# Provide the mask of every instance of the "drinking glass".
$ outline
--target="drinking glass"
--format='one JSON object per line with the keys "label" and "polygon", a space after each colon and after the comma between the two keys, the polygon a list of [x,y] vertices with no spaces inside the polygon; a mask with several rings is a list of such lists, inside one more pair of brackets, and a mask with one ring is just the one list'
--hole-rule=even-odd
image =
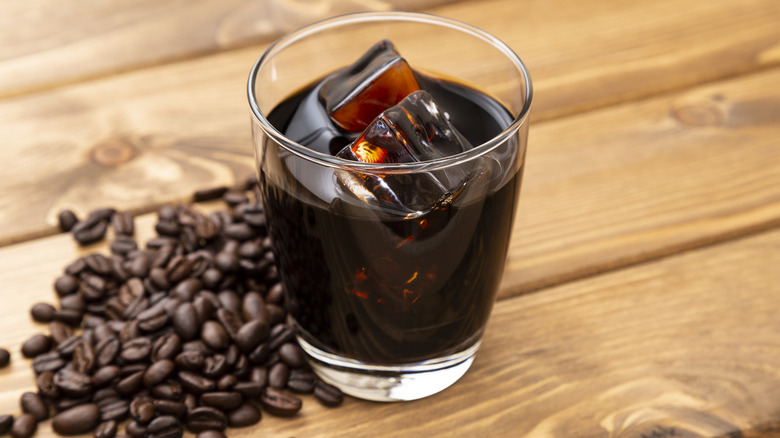
{"label": "drinking glass", "polygon": [[[274,253],[285,292],[285,302],[307,361],[320,378],[359,398],[382,401],[412,400],[435,394],[456,382],[469,368],[480,345],[503,271],[522,180],[532,94],[530,77],[521,59],[505,44],[479,28],[451,19],[416,12],[356,13],[324,20],[288,33],[272,44],[252,66],[248,87],[256,165]],[[330,74],[354,62],[373,45],[384,38],[392,42],[412,69],[449,93],[491,102],[499,107],[489,118],[473,116],[470,109],[442,108],[479,142],[464,152],[427,161],[400,163],[366,163],[342,159],[290,140],[269,114],[283,102],[289,102]],[[391,187],[389,195],[375,192],[377,184]]]}

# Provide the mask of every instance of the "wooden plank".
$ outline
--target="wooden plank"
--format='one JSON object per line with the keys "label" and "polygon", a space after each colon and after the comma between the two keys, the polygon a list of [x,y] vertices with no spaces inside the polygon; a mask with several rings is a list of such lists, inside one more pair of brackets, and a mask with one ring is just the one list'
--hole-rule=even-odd
{"label": "wooden plank", "polygon": [[[780,323],[776,310],[780,304],[780,231],[776,230],[564,285],[533,294],[501,300],[496,305],[483,344],[471,371],[453,387],[431,398],[404,404],[380,404],[348,399],[340,409],[326,409],[307,396],[302,413],[294,420],[266,417],[255,427],[231,431],[231,436],[406,436],[473,436],[487,433],[491,436],[569,437],[574,430],[582,437],[653,436],[712,437],[750,429],[767,434],[746,433],[741,436],[769,436],[780,418]],[[18,396],[34,387],[29,362],[18,354],[19,346],[29,335],[46,330],[32,323],[26,311],[34,302],[54,300],[51,284],[69,260],[86,250],[79,250],[67,236],[60,235],[0,248],[0,302],[0,344],[13,352],[12,366],[0,371],[0,413],[18,413]],[[149,238],[152,221],[151,215],[138,220],[139,240]],[[52,436],[48,420],[40,426],[38,436]],[[106,251],[104,244],[89,249]]]}
{"label": "wooden plank", "polygon": [[209,0],[193,2],[177,0],[116,0],[108,2],[97,2],[89,0],[69,0],[54,7],[50,0],[6,0],[0,6],[0,97],[16,95],[124,71],[243,46],[272,38],[295,27],[332,15],[367,10],[416,9],[438,5],[454,0],[374,0],[320,1],[315,5],[295,0]]}

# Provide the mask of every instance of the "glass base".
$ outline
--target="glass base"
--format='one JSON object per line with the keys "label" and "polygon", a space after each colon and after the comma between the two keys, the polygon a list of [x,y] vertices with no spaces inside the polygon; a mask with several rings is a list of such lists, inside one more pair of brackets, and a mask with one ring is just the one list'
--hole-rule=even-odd
{"label": "glass base", "polygon": [[345,393],[361,399],[387,402],[416,400],[440,392],[453,384],[463,376],[471,365],[480,344],[479,340],[470,347],[458,353],[444,357],[415,363],[389,366],[371,364],[351,359],[342,358],[314,347],[299,336],[297,341],[304,351],[313,370],[323,381],[338,387]]}

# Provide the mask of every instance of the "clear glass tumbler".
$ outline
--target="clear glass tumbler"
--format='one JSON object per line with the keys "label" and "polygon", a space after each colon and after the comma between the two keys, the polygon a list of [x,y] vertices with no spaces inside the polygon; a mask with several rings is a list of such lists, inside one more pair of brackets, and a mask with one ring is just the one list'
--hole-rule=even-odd
{"label": "clear glass tumbler", "polygon": [[[520,58],[505,44],[484,31],[458,21],[420,13],[357,13],[330,19],[290,32],[271,45],[252,67],[248,83],[248,96],[252,114],[252,130],[259,181],[266,210],[268,227],[285,292],[286,305],[297,331],[298,340],[312,368],[322,379],[359,398],[382,401],[414,400],[439,392],[456,382],[473,362],[494,302],[505,262],[521,184],[532,95],[530,77]],[[297,110],[305,112],[294,124],[321,124],[328,116],[316,107],[316,86],[328,75],[351,64],[383,38],[391,41],[414,71],[422,88],[429,88],[449,120],[474,146],[463,152],[426,161],[398,163],[368,163],[346,160],[290,139],[286,133]]]}

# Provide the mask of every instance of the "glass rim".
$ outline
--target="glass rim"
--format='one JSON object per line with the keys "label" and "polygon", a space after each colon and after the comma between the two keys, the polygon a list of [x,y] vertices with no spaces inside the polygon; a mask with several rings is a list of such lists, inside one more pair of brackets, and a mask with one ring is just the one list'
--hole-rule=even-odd
{"label": "glass rim", "polygon": [[[250,108],[256,121],[264,133],[285,149],[299,157],[322,166],[371,173],[381,173],[392,174],[434,170],[451,166],[477,158],[497,148],[516,133],[527,121],[533,95],[530,74],[520,57],[505,43],[486,31],[461,21],[426,13],[398,11],[394,12],[359,12],[341,15],[317,21],[286,33],[274,41],[255,62],[250,72],[247,84],[247,91]],[[255,94],[255,85],[258,73],[268,59],[291,44],[321,30],[349,24],[375,22],[399,21],[425,23],[457,30],[477,38],[489,44],[506,56],[522,75],[525,85],[526,93],[521,110],[509,125],[494,137],[464,152],[431,160],[403,163],[367,163],[343,159],[332,155],[315,151],[288,138],[271,124],[260,109]]]}

